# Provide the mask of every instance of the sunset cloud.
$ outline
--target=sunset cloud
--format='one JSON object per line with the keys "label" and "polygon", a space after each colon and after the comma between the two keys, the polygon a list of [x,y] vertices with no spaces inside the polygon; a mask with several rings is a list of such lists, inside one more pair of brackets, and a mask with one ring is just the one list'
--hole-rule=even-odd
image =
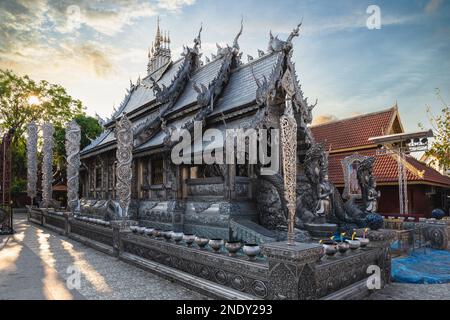
{"label": "sunset cloud", "polygon": [[312,123],[313,127],[315,125],[319,125],[324,124],[329,122],[338,120],[339,119],[335,116],[330,114],[321,114],[323,115],[319,115],[315,117],[314,118]]}
{"label": "sunset cloud", "polygon": [[428,13],[434,12],[439,8],[442,3],[442,0],[430,0],[425,7],[425,11]]}

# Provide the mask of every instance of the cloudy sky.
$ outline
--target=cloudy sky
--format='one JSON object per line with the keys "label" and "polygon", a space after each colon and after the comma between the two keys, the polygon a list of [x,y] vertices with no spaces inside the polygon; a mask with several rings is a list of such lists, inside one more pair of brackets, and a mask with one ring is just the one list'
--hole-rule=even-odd
{"label": "cloudy sky", "polygon": [[[418,130],[417,122],[426,122],[426,106],[430,105],[437,113],[440,105],[434,93],[437,87],[449,102],[450,94],[450,0],[398,0],[394,1],[336,0],[323,1],[301,0],[226,0],[115,0],[111,1],[69,0],[0,0],[0,68],[9,68],[20,74],[28,74],[36,80],[44,79],[65,86],[71,95],[83,101],[90,115],[110,116],[113,107],[120,104],[131,78],[134,82],[139,75],[145,76],[148,50],[154,37],[157,16],[161,16],[161,28],[170,31],[173,58],[178,59],[183,44],[192,45],[192,40],[203,22],[202,47],[205,56],[215,52],[215,43],[231,43],[239,27],[240,18],[244,17],[244,33],[239,41],[245,58],[248,54],[257,57],[257,49],[266,49],[269,30],[285,39],[295,25],[303,18],[303,24],[300,37],[294,40],[294,59],[305,94],[313,101],[317,98],[319,102],[315,110],[316,119],[340,118],[387,108],[398,102],[402,118],[408,130]],[[371,4],[379,5],[381,16],[381,29],[368,30],[366,23],[369,16],[367,9]]]}

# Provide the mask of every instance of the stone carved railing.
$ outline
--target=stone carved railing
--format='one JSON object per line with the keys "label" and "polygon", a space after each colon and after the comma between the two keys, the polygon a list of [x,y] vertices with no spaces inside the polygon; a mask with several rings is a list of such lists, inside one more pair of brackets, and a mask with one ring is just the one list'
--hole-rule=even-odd
{"label": "stone carved railing", "polygon": [[450,250],[450,221],[443,220],[425,219],[419,222],[405,221],[397,219],[385,219],[384,224],[384,228],[389,229],[396,230],[401,245],[408,241],[409,246],[405,249],[408,249],[412,246],[416,246],[416,240],[420,240],[421,243],[417,245],[428,245],[435,249]]}

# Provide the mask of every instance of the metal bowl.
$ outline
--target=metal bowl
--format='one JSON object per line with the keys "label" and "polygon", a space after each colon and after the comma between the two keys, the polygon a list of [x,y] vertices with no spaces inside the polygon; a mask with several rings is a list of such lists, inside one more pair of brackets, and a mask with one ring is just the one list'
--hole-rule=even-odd
{"label": "metal bowl", "polygon": [[207,245],[209,241],[209,239],[196,236],[195,238],[195,242],[201,249],[205,248],[206,244]]}
{"label": "metal bowl", "polygon": [[369,244],[370,240],[367,238],[356,238],[359,242],[360,240],[360,246],[363,248],[367,246]]}
{"label": "metal bowl", "polygon": [[145,229],[144,233],[149,237],[151,237],[153,233],[154,228],[145,228]]}
{"label": "metal bowl", "polygon": [[183,238],[183,233],[181,232],[173,232],[172,235],[172,239],[178,244]]}
{"label": "metal bowl", "polygon": [[327,240],[322,243],[324,250],[325,254],[328,256],[334,256],[337,252],[338,251],[337,242],[331,240]]}
{"label": "metal bowl", "polygon": [[162,231],[159,229],[156,228],[152,231],[152,235],[156,238],[160,238],[162,235]]}
{"label": "metal bowl", "polygon": [[359,248],[360,248],[361,244],[362,243],[358,240],[346,240],[347,244],[348,243],[351,250],[355,250]]}
{"label": "metal bowl", "polygon": [[243,251],[247,256],[250,261],[254,261],[261,251],[260,246],[257,244],[252,244],[246,243],[243,247]]}
{"label": "metal bowl", "polygon": [[172,237],[173,231],[169,230],[170,231],[163,231],[163,236],[165,239],[165,240],[169,242],[170,241]]}
{"label": "metal bowl", "polygon": [[227,241],[225,245],[225,247],[229,254],[229,256],[236,256],[236,254],[242,247],[242,243],[239,241]]}
{"label": "metal bowl", "polygon": [[338,250],[341,254],[345,254],[348,250],[350,246],[349,245],[347,242],[338,242]]}
{"label": "metal bowl", "polygon": [[211,239],[210,241],[209,239],[209,244],[211,248],[212,248],[215,253],[219,253],[220,251],[220,250],[224,244],[224,240],[222,239]]}
{"label": "metal bowl", "polygon": [[194,242],[195,240],[195,235],[191,234],[184,234],[183,237],[183,239],[187,245],[188,246],[190,247]]}

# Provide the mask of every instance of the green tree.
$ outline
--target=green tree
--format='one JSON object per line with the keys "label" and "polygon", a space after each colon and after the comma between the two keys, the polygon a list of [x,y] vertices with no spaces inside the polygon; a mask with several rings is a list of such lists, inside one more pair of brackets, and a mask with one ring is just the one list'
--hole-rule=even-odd
{"label": "green tree", "polygon": [[44,122],[50,122],[57,126],[63,126],[66,122],[74,117],[83,113],[83,109],[81,101],[72,98],[61,85],[51,84],[44,80],[37,82],[26,76],[21,77],[8,70],[0,70],[0,130],[5,131],[11,128],[15,129],[13,140],[13,147],[16,139],[20,139],[23,135],[29,122],[34,121],[40,124]]}
{"label": "green tree", "polygon": [[11,129],[15,129],[12,142],[12,156],[14,160],[12,170],[12,191],[23,191],[26,185],[26,144],[24,135],[27,123],[34,121],[39,124],[50,121],[55,127],[55,163],[60,169],[64,169],[65,150],[64,143],[65,132],[64,127],[67,122],[75,118],[82,128],[82,136],[81,147],[85,146],[102,131],[95,118],[85,116],[81,101],[72,98],[62,86],[43,81],[35,81],[26,76],[21,77],[8,70],[0,70],[0,132],[5,132]]}
{"label": "green tree", "polygon": [[[436,95],[438,99],[441,104],[441,113],[435,114],[431,111],[431,107],[427,106],[427,114],[433,130],[434,136],[430,149],[425,153],[436,158],[439,164],[445,168],[450,168],[450,109],[448,104],[445,100],[441,95],[439,90],[437,90]],[[423,128],[423,124],[419,124],[420,127]]]}

